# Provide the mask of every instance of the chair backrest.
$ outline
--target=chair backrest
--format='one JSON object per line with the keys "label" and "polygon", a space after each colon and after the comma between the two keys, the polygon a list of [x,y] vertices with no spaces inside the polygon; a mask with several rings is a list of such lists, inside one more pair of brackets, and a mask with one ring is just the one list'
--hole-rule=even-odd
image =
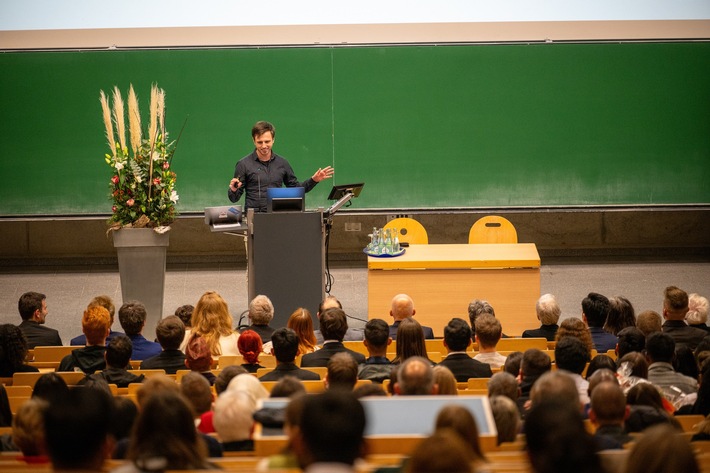
{"label": "chair backrest", "polygon": [[483,217],[476,221],[472,226],[469,233],[469,243],[518,243],[517,233],[512,223],[504,217],[492,215]]}
{"label": "chair backrest", "polygon": [[400,242],[404,242],[412,244],[428,244],[428,235],[426,230],[422,224],[411,218],[401,217],[403,218],[396,218],[388,222],[383,228],[388,229],[396,228],[398,233],[398,238]]}

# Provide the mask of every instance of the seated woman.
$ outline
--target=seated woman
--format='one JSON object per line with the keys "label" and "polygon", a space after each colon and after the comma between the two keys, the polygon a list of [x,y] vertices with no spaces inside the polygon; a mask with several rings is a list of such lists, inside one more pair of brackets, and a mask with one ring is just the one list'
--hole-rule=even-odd
{"label": "seated woman", "polygon": [[[233,319],[226,302],[217,292],[209,291],[201,296],[192,314],[190,335],[197,334],[205,339],[215,361],[221,355],[239,355],[237,341],[240,335],[233,330]],[[186,335],[185,346],[189,339]]]}
{"label": "seated woman", "polygon": [[[392,364],[400,364],[408,358],[412,356],[418,356],[429,359],[427,353],[424,333],[421,324],[411,317],[407,317],[401,321],[397,330],[396,351],[396,355]],[[429,360],[432,365],[436,365],[433,361]]]}
{"label": "seated woman", "polygon": [[37,368],[25,364],[28,351],[28,347],[27,340],[20,328],[12,324],[2,324],[0,327],[0,377],[12,377],[15,372],[39,372]]}
{"label": "seated woman", "polygon": [[250,373],[256,373],[259,368],[263,368],[265,367],[259,364],[259,356],[262,351],[262,339],[254,330],[244,330],[240,335],[237,343],[238,349],[245,362],[241,366],[245,368]]}

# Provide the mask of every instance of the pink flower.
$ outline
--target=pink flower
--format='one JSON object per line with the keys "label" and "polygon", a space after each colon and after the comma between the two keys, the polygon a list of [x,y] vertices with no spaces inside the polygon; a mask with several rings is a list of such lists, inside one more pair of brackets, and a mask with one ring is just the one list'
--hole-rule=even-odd
{"label": "pink flower", "polygon": [[133,198],[131,198],[126,201],[126,205],[130,207],[131,206],[133,206],[135,202]]}
{"label": "pink flower", "polygon": [[167,170],[170,166],[169,162],[165,161],[167,162],[164,162],[162,166],[164,170]]}
{"label": "pink flower", "polygon": [[116,213],[115,212],[117,211],[117,207],[115,205],[113,206],[112,207],[112,212]]}
{"label": "pink flower", "polygon": [[160,178],[156,178],[153,180],[153,184],[157,186],[158,185],[160,184],[161,180]]}
{"label": "pink flower", "polygon": [[116,175],[114,175],[111,179],[111,180],[114,185],[119,183],[119,177]]}

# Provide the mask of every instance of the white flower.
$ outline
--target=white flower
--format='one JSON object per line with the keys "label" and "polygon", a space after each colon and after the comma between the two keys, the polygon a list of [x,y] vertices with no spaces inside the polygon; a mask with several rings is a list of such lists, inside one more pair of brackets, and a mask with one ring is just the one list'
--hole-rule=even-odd
{"label": "white flower", "polygon": [[170,199],[173,203],[177,203],[179,199],[179,196],[175,190],[172,190],[171,192]]}
{"label": "white flower", "polygon": [[152,160],[155,161],[159,161],[162,157],[160,153],[156,151],[154,151],[152,155]]}
{"label": "white flower", "polygon": [[142,183],[142,179],[140,175],[138,174],[134,174],[136,183]]}
{"label": "white flower", "polygon": [[116,162],[115,165],[115,169],[118,171],[122,170],[124,168],[124,164],[121,162]]}

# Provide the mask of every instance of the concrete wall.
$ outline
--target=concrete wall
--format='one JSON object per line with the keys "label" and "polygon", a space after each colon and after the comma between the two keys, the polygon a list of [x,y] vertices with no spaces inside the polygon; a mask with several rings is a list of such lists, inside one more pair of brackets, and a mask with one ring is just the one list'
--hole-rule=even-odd
{"label": "concrete wall", "polygon": [[[681,257],[710,258],[710,206],[682,207],[572,209],[544,209],[428,212],[395,212],[368,213],[340,211],[334,216],[329,249],[330,262],[342,261],[365,264],[366,259],[361,250],[367,244],[372,228],[384,226],[390,217],[405,215],[417,219],[428,231],[430,243],[466,243],[471,225],[480,217],[491,214],[503,215],[515,225],[520,242],[535,242],[542,258],[563,257]],[[103,217],[69,218],[56,217],[49,219],[0,219],[0,266],[64,264],[116,264],[116,254]],[[172,225],[168,255],[168,263],[245,263],[245,246],[242,238],[223,234],[211,233],[202,215],[184,215]],[[346,224],[349,229],[360,227],[358,231],[346,231]]]}

